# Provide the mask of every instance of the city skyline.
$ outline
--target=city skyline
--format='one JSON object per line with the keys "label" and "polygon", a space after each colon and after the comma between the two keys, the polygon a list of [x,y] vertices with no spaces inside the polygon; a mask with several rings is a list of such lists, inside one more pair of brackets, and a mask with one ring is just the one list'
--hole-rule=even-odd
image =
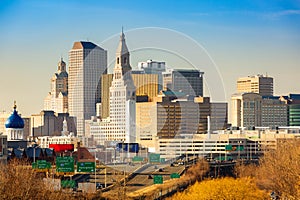
{"label": "city skyline", "polygon": [[[103,2],[89,1],[85,3],[77,1],[70,3],[58,1],[2,1],[0,5],[0,24],[3,28],[0,34],[1,47],[0,52],[1,68],[1,87],[0,110],[11,111],[14,99],[18,104],[19,111],[23,116],[41,112],[43,108],[43,100],[50,88],[49,81],[56,70],[57,63],[62,56],[66,62],[68,58],[68,52],[74,42],[88,40],[108,50],[108,64],[110,64],[114,55],[120,30],[124,26],[129,48],[133,51],[131,61],[133,69],[137,69],[137,63],[151,59],[165,62],[170,67],[179,68],[192,67],[185,63],[177,60],[180,55],[204,71],[207,84],[213,91],[205,91],[206,96],[215,91],[210,82],[211,78],[204,67],[210,65],[206,61],[215,63],[224,84],[226,102],[231,94],[236,92],[236,81],[238,77],[260,74],[267,74],[274,78],[274,95],[285,95],[289,93],[300,93],[297,80],[300,69],[300,61],[298,55],[300,51],[300,38],[299,34],[300,26],[300,1],[250,1],[204,2],[190,1],[189,3],[177,2],[172,3],[155,1],[150,3],[134,1],[126,2],[117,1],[111,2]],[[203,47],[204,52],[198,65],[193,59],[197,56],[183,44],[187,38]],[[164,33],[168,35],[173,34],[169,42],[165,42],[163,47],[148,44],[160,42],[166,38],[156,32]],[[167,52],[149,50],[149,47],[161,48]],[[148,36],[151,31],[158,35]],[[181,35],[183,40],[174,40]],[[178,51],[173,51],[174,42]],[[79,12],[83,15],[72,15]],[[182,53],[178,48],[182,49]]]}

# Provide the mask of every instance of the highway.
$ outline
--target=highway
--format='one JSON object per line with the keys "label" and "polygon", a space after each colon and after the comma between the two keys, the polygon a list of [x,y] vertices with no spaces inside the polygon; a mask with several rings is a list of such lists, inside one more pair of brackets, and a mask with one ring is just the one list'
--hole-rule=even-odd
{"label": "highway", "polygon": [[120,198],[120,195],[124,195],[124,192],[128,193],[153,185],[153,176],[156,175],[162,175],[164,181],[170,179],[170,174],[175,173],[182,173],[184,170],[184,166],[181,165],[176,167],[170,167],[169,164],[163,164],[157,165],[151,164],[147,164],[143,166],[141,167],[143,168],[138,169],[132,174],[133,178],[130,179],[126,182],[125,180],[125,187],[124,184],[120,185],[121,184],[117,185],[110,190],[106,192],[103,193],[103,195],[112,198],[110,197]]}

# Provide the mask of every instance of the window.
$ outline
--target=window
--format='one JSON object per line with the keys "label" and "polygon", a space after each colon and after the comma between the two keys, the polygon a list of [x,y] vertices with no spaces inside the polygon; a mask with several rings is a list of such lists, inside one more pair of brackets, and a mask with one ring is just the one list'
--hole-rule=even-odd
{"label": "window", "polygon": [[117,64],[119,64],[119,56],[117,59]]}

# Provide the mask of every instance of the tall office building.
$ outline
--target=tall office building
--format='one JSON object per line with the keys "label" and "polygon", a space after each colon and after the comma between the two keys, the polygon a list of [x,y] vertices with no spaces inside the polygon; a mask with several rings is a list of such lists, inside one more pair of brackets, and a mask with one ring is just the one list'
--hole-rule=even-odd
{"label": "tall office building", "polygon": [[275,128],[281,126],[287,126],[288,124],[288,105],[283,101],[281,101],[279,96],[265,96],[263,97],[262,98],[262,118],[261,116],[262,121],[261,126],[266,127]]}
{"label": "tall office building", "polygon": [[207,97],[198,97],[193,101],[177,99],[170,101],[165,99],[161,102],[157,102],[157,136],[160,138],[170,138],[179,137],[190,136],[194,134],[202,134],[207,133],[207,116],[210,116],[210,99]]}
{"label": "tall office building", "polygon": [[273,96],[273,78],[271,77],[260,75],[256,75],[254,76],[250,76],[246,77],[238,78],[237,83],[237,92],[240,93],[245,93],[243,92],[249,93],[251,92],[260,94],[262,96]]}
{"label": "tall office building", "polygon": [[44,110],[46,110],[53,111],[57,113],[67,113],[68,111],[68,74],[66,70],[66,64],[63,60],[62,57],[58,64],[58,69],[57,71],[51,79],[51,90],[48,94],[44,101]]}
{"label": "tall office building", "polygon": [[76,117],[77,133],[77,137],[83,137],[85,132],[84,127],[84,120],[88,119],[92,116],[96,116],[96,103],[98,95],[97,94],[97,88],[100,78],[102,74],[105,70],[107,66],[107,51],[94,44],[90,42],[85,42],[81,41],[79,42],[75,42],[72,48],[69,53],[69,91],[68,95],[69,103],[69,111],[70,115]]}
{"label": "tall office building", "polygon": [[186,94],[186,95],[197,96],[203,96],[203,76],[204,72],[200,72],[199,70],[181,69],[170,69],[165,72],[162,72],[163,76],[163,90],[169,90],[176,91],[174,92],[180,91]]}
{"label": "tall office building", "polygon": [[118,48],[116,54],[116,61],[113,73],[113,77],[112,84],[110,88],[110,107],[110,123],[113,131],[107,133],[109,140],[116,140],[130,142],[134,142],[136,138],[135,137],[135,109],[136,93],[136,89],[133,82],[131,73],[130,58],[129,52],[127,46],[125,42],[125,36],[122,30]]}
{"label": "tall office building", "polygon": [[[93,136],[96,142],[103,145],[107,141],[121,141],[131,143],[136,141],[136,125],[135,127],[136,119],[136,89],[133,82],[132,78],[130,62],[130,57],[128,49],[125,40],[125,36],[122,30],[120,38],[119,45],[116,52],[116,61],[112,77],[109,75],[104,75],[102,80],[106,85],[102,84],[102,89],[110,85],[109,90],[109,117],[105,118],[102,118],[102,121],[98,120],[91,120],[87,121],[88,126],[90,130],[90,135]],[[107,104],[106,104],[104,108],[107,108]],[[104,92],[107,94],[107,91]]]}
{"label": "tall office building", "polygon": [[157,74],[158,76],[158,92],[162,90],[163,88],[163,81],[162,72],[164,72],[166,71],[165,62],[154,61],[150,59],[145,62],[139,62],[138,65],[138,69],[143,71],[146,74]]}
{"label": "tall office building", "polygon": [[261,107],[262,99],[261,95],[260,95],[256,93],[236,93],[238,94],[233,94],[231,98],[231,120],[232,126],[237,127],[246,127],[261,126]]}
{"label": "tall office building", "polygon": [[288,110],[287,106],[284,102],[280,100],[280,97],[268,96],[262,96],[256,93],[238,93],[231,96],[232,109],[231,114],[232,126],[239,127],[244,127],[248,129],[259,126],[274,128],[278,126],[287,126],[288,116]]}

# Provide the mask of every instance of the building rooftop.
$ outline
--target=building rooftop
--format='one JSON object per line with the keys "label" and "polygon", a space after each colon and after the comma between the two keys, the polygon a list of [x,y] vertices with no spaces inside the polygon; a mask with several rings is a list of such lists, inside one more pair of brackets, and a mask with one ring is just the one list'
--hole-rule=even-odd
{"label": "building rooftop", "polygon": [[103,50],[102,48],[91,42],[81,41],[77,42],[74,42],[72,50],[81,49],[90,49],[99,48]]}

